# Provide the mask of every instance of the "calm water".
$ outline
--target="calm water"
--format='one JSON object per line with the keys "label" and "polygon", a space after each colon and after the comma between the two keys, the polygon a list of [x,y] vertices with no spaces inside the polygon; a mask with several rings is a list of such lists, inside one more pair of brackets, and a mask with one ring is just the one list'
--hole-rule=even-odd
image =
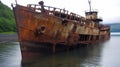
{"label": "calm water", "polygon": [[108,41],[103,43],[92,45],[88,47],[80,47],[79,49],[75,49],[70,51],[61,52],[53,55],[53,54],[46,55],[42,55],[42,53],[40,56],[36,57],[32,57],[32,58],[28,56],[28,57],[21,59],[20,47],[18,42],[10,43],[0,43],[0,67],[120,67],[120,36],[111,36],[111,39]]}

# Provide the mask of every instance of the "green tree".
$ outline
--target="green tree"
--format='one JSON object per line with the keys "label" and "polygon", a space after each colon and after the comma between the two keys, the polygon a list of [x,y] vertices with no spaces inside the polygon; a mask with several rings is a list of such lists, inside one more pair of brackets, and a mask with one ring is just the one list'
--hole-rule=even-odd
{"label": "green tree", "polygon": [[16,26],[14,17],[13,12],[9,7],[5,5],[0,1],[0,32],[8,32],[12,31],[15,32],[16,30]]}

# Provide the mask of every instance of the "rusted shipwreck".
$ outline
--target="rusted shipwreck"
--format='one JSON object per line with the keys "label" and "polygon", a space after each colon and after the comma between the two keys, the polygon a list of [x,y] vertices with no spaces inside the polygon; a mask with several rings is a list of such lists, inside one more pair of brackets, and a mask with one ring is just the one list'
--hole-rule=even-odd
{"label": "rusted shipwreck", "polygon": [[26,6],[22,6],[18,4],[12,5],[16,21],[16,23],[18,31],[19,40],[22,52],[23,51],[32,51],[41,49],[41,47],[43,48],[52,49],[53,53],[54,51],[55,53],[56,47],[58,44],[64,46],[74,46],[82,44],[91,44],[107,40],[110,38],[110,27],[108,26],[106,26],[100,23],[100,22],[104,21],[102,19],[97,16],[98,12],[96,11],[91,11],[85,12],[85,17],[79,15],[68,11],[68,10],[58,8],[49,6],[45,6],[43,1],[42,1],[38,3],[40,4],[29,4]]}

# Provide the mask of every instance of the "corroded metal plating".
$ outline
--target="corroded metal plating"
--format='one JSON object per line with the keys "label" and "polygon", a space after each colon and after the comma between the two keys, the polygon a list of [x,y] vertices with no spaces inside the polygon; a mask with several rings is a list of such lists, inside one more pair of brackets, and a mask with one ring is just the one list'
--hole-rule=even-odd
{"label": "corroded metal plating", "polygon": [[44,3],[45,2],[39,2],[39,4],[38,5],[34,4],[28,4],[27,7],[26,7],[16,4],[13,8],[16,20],[18,30],[19,40],[21,44],[22,45],[23,45],[22,42],[26,42],[41,43],[48,43],[52,45],[53,47],[53,52],[55,52],[55,47],[57,44],[68,45],[66,46],[71,46],[79,44],[90,44],[104,40],[106,40],[110,38],[110,27],[99,23],[100,22],[103,20],[97,16],[97,11],[93,11],[85,12],[86,17],[83,17],[79,15],[72,12],[67,11],[67,10],[54,7],[49,6],[45,6]]}

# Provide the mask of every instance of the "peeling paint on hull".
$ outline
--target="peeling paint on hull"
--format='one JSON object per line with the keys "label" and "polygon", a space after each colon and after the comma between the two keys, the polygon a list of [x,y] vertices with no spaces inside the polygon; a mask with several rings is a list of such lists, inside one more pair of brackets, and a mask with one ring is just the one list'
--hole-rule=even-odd
{"label": "peeling paint on hull", "polygon": [[[53,7],[41,5],[29,4],[27,7],[16,4],[15,7],[13,4],[13,9],[16,21],[17,29],[18,29],[19,41],[21,46],[21,50],[24,51],[29,51],[28,49],[32,50],[32,51],[41,49],[38,45],[42,45],[39,43],[45,43],[49,45],[43,45],[45,46],[41,48],[49,47],[50,49],[52,48],[53,53],[54,53],[56,49],[56,45],[57,47],[59,43],[60,44],[64,46],[75,46],[79,44],[86,44],[86,45],[95,43],[100,42],[106,40],[108,40],[110,37],[110,27],[108,26],[103,26],[105,25],[98,23],[103,20],[97,17],[97,13],[96,11],[86,12],[86,17],[83,17],[74,13],[70,12],[66,11],[68,10]],[[26,42],[30,43],[33,45],[28,44],[29,45],[22,44]],[[32,43],[36,44],[37,42],[37,45],[34,45]]]}

